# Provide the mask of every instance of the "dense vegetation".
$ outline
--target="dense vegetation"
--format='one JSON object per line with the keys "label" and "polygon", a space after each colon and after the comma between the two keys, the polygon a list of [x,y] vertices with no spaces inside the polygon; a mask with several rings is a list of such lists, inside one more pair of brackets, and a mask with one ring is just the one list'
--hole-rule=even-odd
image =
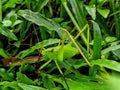
{"label": "dense vegetation", "polygon": [[0,0],[0,82],[0,90],[120,90],[120,85],[119,87],[120,79],[119,73],[120,71],[120,10],[120,0]]}

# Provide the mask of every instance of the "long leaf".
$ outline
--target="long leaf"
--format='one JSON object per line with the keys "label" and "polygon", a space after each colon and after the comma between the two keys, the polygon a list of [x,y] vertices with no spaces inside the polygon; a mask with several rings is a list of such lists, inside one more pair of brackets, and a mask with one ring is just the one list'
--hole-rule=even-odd
{"label": "long leaf", "polygon": [[13,5],[17,3],[19,0],[9,0],[3,7],[3,11],[7,9],[8,8],[13,7]]}
{"label": "long leaf", "polygon": [[96,22],[92,21],[94,32],[94,38],[93,51],[93,55],[92,59],[99,59],[101,55],[101,42],[102,38],[101,33],[99,26]]}
{"label": "long leaf", "polygon": [[19,9],[18,14],[23,17],[27,20],[32,22],[38,25],[39,26],[43,26],[47,28],[47,29],[51,31],[52,30],[53,32],[53,30],[57,32],[59,35],[60,37],[62,34],[62,27],[61,27],[57,24],[51,20],[43,16],[37,12],[33,12],[29,10],[20,10]]}
{"label": "long leaf", "polygon": [[112,51],[120,49],[120,45],[113,45],[115,46],[111,46],[107,48],[106,47],[103,51],[102,49],[102,54],[105,54],[111,51]]}
{"label": "long leaf", "polygon": [[0,56],[4,57],[5,58],[9,56],[8,54],[4,49],[0,48]]}
{"label": "long leaf", "polygon": [[39,6],[40,10],[50,1],[48,0],[39,0]]}
{"label": "long leaf", "polygon": [[45,40],[36,44],[37,45],[33,46],[30,48],[26,50],[22,51],[19,53],[18,54],[16,57],[24,58],[25,57],[33,52],[37,49],[45,47],[49,45],[55,44],[59,42],[61,40],[57,39],[47,39],[49,40]]}
{"label": "long leaf", "polygon": [[0,23],[0,34],[1,34],[13,40],[17,40],[17,37],[8,29],[4,27],[2,23]]}
{"label": "long leaf", "polygon": [[120,49],[116,49],[118,50],[113,50],[112,53],[120,59]]}
{"label": "long leaf", "polygon": [[41,87],[30,85],[29,85],[22,83],[18,83],[18,86],[22,88],[24,90],[47,90]]}
{"label": "long leaf", "polygon": [[111,69],[116,71],[120,72],[120,63],[117,62],[112,60],[103,59],[99,59],[97,60],[93,60],[91,63],[95,65],[97,65]]}
{"label": "long leaf", "polygon": [[10,90],[8,89],[15,90],[22,90],[20,89],[22,88],[18,87],[18,82],[16,81],[8,82],[10,81],[2,81],[4,82],[0,82],[0,86],[2,86],[2,88],[0,88],[2,90]]}

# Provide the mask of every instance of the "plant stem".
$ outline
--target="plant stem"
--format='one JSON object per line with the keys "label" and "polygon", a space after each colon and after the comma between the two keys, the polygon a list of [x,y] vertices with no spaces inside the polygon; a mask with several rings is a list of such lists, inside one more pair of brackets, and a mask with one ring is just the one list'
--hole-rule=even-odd
{"label": "plant stem", "polygon": [[86,26],[88,27],[87,34],[87,52],[89,55],[90,49],[90,30],[89,25]]}
{"label": "plant stem", "polygon": [[70,90],[69,86],[68,85],[64,75],[57,62],[56,60],[55,63],[61,75],[62,75],[66,85],[68,89],[69,90]]}
{"label": "plant stem", "polygon": [[40,67],[39,70],[43,69],[43,68],[49,64],[52,60],[51,59],[49,60]]}

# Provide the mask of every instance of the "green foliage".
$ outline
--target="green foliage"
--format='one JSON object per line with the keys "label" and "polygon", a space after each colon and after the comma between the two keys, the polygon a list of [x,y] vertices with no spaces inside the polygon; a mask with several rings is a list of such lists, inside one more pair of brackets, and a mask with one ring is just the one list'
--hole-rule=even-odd
{"label": "green foliage", "polygon": [[1,76],[3,80],[10,80],[10,81],[14,80],[13,74],[12,73],[8,73],[4,68],[0,68],[0,76]]}
{"label": "green foliage", "polygon": [[6,90],[10,89],[15,90],[21,90],[20,86],[19,88],[16,81],[11,82],[7,81],[3,81],[5,82],[1,82],[0,85],[2,90]]}
{"label": "green foliage", "polygon": [[26,50],[22,51],[19,53],[18,53],[17,57],[23,58],[27,56],[36,50],[36,49],[43,48],[46,46],[54,44],[59,42],[59,39],[47,39],[49,40],[45,40],[36,44],[37,45],[33,46],[30,48]]}
{"label": "green foliage", "polygon": [[92,61],[92,64],[99,65],[99,66],[108,68],[116,71],[120,72],[120,63],[119,63],[115,61],[110,60],[98,59],[100,60],[96,60]]}
{"label": "green foliage", "polygon": [[24,90],[46,90],[46,89],[41,87],[30,85],[29,85],[22,83],[18,83],[18,86],[22,88]]}
{"label": "green foliage", "polygon": [[94,21],[96,18],[96,9],[95,5],[91,5],[91,6],[86,5],[85,7],[88,13],[92,18]]}
{"label": "green foliage", "polygon": [[0,24],[0,34],[1,34],[13,40],[17,40],[17,37],[8,29],[3,26],[3,24]]}
{"label": "green foliage", "polygon": [[100,10],[102,9],[97,9],[98,12],[105,18],[107,18],[109,13],[110,13],[110,10],[108,9]]}
{"label": "green foliage", "polygon": [[93,55],[92,59],[96,59],[100,58],[101,54],[101,44],[102,38],[100,29],[97,23],[93,21],[92,20],[94,32],[94,40],[93,51]]}
{"label": "green foliage", "polygon": [[[38,25],[40,26],[44,26],[45,27],[49,30],[54,30],[57,32],[59,33],[57,34],[61,35],[62,31],[61,29],[62,29],[60,26],[51,20],[46,18],[38,13],[33,12],[29,10],[21,10],[17,12],[19,13],[18,14],[25,18],[26,19],[33,22]],[[50,32],[52,31],[48,31]]]}
{"label": "green foliage", "polygon": [[5,58],[8,57],[8,54],[4,49],[0,48],[0,53],[1,51],[0,56],[1,56]]}
{"label": "green foliage", "polygon": [[[119,90],[120,74],[120,38],[120,2],[116,0],[0,0],[0,82],[0,90]],[[10,63],[11,65],[5,66],[5,63]],[[3,63],[2,60],[6,60]],[[36,59],[35,57],[39,57]]]}
{"label": "green foliage", "polygon": [[17,74],[17,78],[16,78],[18,82],[28,84],[34,84],[34,81],[33,81],[26,76],[26,75],[19,72]]}
{"label": "green foliage", "polygon": [[111,86],[111,89],[109,90],[117,89],[115,90],[119,90],[120,88],[119,84],[120,80],[119,77],[120,79],[119,73],[120,75],[120,73],[113,71],[111,77],[110,75],[110,79],[108,81],[107,79],[107,84]]}

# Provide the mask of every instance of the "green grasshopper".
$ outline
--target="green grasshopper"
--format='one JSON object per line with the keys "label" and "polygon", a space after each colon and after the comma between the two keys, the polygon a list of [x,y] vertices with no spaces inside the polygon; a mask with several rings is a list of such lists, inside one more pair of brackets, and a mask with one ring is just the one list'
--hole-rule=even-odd
{"label": "green grasshopper", "polygon": [[[53,60],[56,62],[59,61],[61,62],[65,59],[70,58],[74,56],[79,53],[80,53],[88,65],[91,66],[91,65],[87,58],[83,53],[82,51],[77,44],[75,40],[77,39],[84,30],[87,30],[85,29],[89,26],[88,25],[87,23],[82,30],[80,30],[82,31],[78,33],[74,39],[71,34],[65,29],[63,30],[64,32],[63,33],[62,42],[61,46],[60,43],[58,46],[46,49],[42,51],[42,53],[45,59],[49,59],[48,62],[47,62],[42,66],[39,68],[42,69],[44,67]],[[65,40],[64,39],[66,35],[67,32],[67,34],[71,40],[71,42],[67,43],[69,44],[64,45]],[[89,44],[88,45],[87,48],[88,53],[89,51]],[[89,38],[88,37],[88,42],[89,43]]]}

